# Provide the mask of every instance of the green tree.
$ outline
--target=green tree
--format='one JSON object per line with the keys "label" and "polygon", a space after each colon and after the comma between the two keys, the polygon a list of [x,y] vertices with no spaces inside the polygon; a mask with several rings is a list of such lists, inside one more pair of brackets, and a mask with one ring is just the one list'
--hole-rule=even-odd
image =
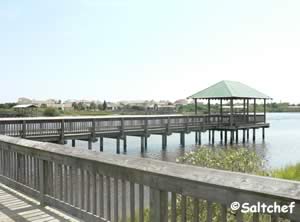
{"label": "green tree", "polygon": [[104,111],[105,110],[107,109],[107,102],[106,103],[105,99],[102,106]]}
{"label": "green tree", "polygon": [[95,103],[96,102],[91,102],[89,107],[91,110],[95,110],[97,107]]}
{"label": "green tree", "polygon": [[58,110],[52,107],[49,107],[45,109],[43,113],[44,116],[58,116],[59,114]]}

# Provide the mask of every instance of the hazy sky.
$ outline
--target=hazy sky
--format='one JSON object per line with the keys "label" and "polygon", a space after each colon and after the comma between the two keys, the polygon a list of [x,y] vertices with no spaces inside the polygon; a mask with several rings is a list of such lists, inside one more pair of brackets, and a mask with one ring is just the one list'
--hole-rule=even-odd
{"label": "hazy sky", "polygon": [[110,100],[137,99],[168,99],[173,100],[186,97],[220,80],[237,80],[256,88],[272,97],[277,101],[281,100],[300,103],[300,0],[294,0],[207,0],[199,1],[153,0],[149,1],[135,0],[48,0],[0,0],[0,73],[1,77],[0,94],[0,102],[13,101],[22,96],[41,99],[48,98],[66,99],[70,98]]}

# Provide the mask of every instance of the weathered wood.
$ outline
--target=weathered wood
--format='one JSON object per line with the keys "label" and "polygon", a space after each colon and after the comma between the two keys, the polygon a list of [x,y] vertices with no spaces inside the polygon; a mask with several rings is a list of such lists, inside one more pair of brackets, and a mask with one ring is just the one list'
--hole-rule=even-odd
{"label": "weathered wood", "polygon": [[141,183],[139,186],[139,221],[143,221],[142,222],[144,221],[144,187]]}
{"label": "weathered wood", "polygon": [[124,180],[122,180],[122,195],[121,193],[122,197],[122,222],[127,222],[127,204],[126,199],[127,201],[126,196],[127,196],[126,193],[127,193],[126,188],[126,181]]}
{"label": "weathered wood", "polygon": [[[12,172],[8,173],[8,169],[11,165],[14,157],[11,152],[18,153],[16,160],[20,160],[19,165],[15,169],[20,172],[20,177],[27,175],[22,168],[26,155],[30,156],[29,160],[33,160],[32,163],[42,160],[51,162],[55,165],[54,172],[55,176],[51,179],[56,180],[55,194],[52,194],[45,189],[47,195],[44,195],[46,204],[67,210],[71,215],[78,215],[82,218],[92,217],[101,221],[96,215],[85,213],[86,207],[84,204],[75,208],[70,204],[66,203],[63,197],[61,201],[54,198],[60,195],[61,185],[65,178],[60,181],[60,175],[58,175],[62,165],[78,169],[80,173],[76,172],[75,175],[80,176],[80,180],[75,183],[86,185],[87,177],[84,177],[84,172],[92,172],[96,170],[98,174],[104,175],[106,179],[106,197],[110,196],[110,177],[115,178],[130,182],[130,213],[131,219],[134,218],[135,211],[134,196],[134,184],[140,184],[139,187],[143,186],[147,186],[154,191],[154,203],[159,200],[159,208],[152,203],[150,207],[153,217],[165,220],[161,214],[167,207],[168,199],[167,192],[171,192],[173,197],[171,200],[171,210],[174,206],[174,200],[176,200],[176,194],[197,199],[205,200],[209,203],[216,203],[229,206],[233,201],[244,202],[254,204],[259,201],[267,204],[271,204],[275,202],[282,203],[296,202],[296,206],[294,210],[294,214],[283,216],[295,221],[299,221],[300,215],[300,210],[299,206],[300,202],[300,182],[288,181],[271,178],[204,168],[180,164],[159,161],[155,160],[121,156],[87,151],[83,151],[79,149],[72,149],[56,144],[44,143],[15,138],[4,136],[0,136],[0,181],[5,183],[34,197],[39,198],[42,184],[44,182],[39,181],[34,183],[29,183],[32,187],[27,186],[28,181],[20,180],[14,180]],[[33,165],[33,175],[40,175],[43,171],[41,166]],[[80,194],[81,201],[85,201],[86,191],[78,189],[74,192]],[[105,220],[111,220],[108,212],[107,215],[102,214]],[[100,191],[98,195],[100,208],[100,195],[104,193]],[[159,215],[153,215],[153,212],[160,212]],[[36,189],[35,183],[39,184],[38,189]],[[116,205],[114,197],[112,205]],[[69,171],[64,170],[63,175]],[[127,190],[122,187],[122,192]],[[51,178],[50,171],[48,170],[50,179]],[[123,210],[123,200],[122,201],[122,212]],[[36,178],[42,178],[38,176]]]}
{"label": "weathered wood", "polygon": [[131,222],[135,222],[135,184],[132,182],[130,182],[130,220]]}
{"label": "weathered wood", "polygon": [[118,178],[114,178],[114,221],[117,222],[119,221],[119,201],[118,194],[119,196],[118,189]]}
{"label": "weathered wood", "polygon": [[176,222],[177,218],[177,209],[176,204],[177,200],[176,193],[172,192],[171,199],[171,222]]}

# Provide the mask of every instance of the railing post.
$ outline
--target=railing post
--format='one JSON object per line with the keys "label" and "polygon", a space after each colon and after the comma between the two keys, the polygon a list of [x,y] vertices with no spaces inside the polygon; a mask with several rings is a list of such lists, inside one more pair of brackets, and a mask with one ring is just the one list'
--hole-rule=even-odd
{"label": "railing post", "polygon": [[47,164],[46,160],[39,159],[39,181],[40,199],[40,206],[44,207],[45,205],[45,198],[44,198],[46,193],[47,179],[47,170],[46,166]]}
{"label": "railing post", "polygon": [[64,127],[64,119],[61,120],[61,124],[60,139],[60,143],[63,144],[64,144],[64,130],[65,132]]}
{"label": "railing post", "polygon": [[122,139],[124,136],[124,118],[121,118],[121,122],[120,133]]}
{"label": "railing post", "polygon": [[155,188],[150,188],[150,221],[168,222],[168,193],[164,191],[153,189]]}
{"label": "railing post", "polygon": [[167,118],[166,131],[167,136],[170,132],[170,117]]}
{"label": "railing post", "polygon": [[22,138],[26,138],[26,122],[27,121],[23,120],[22,125]]}
{"label": "railing post", "polygon": [[189,129],[188,124],[189,116],[187,116],[184,118],[185,122],[185,130],[188,134]]}
{"label": "railing post", "polygon": [[148,135],[148,126],[149,122],[148,124],[148,118],[145,118],[144,123],[144,131],[147,138]]}
{"label": "railing post", "polygon": [[95,119],[92,119],[92,123],[91,136],[92,140],[95,140],[95,132],[96,128],[95,130],[96,126],[95,128],[96,123],[95,125]]}

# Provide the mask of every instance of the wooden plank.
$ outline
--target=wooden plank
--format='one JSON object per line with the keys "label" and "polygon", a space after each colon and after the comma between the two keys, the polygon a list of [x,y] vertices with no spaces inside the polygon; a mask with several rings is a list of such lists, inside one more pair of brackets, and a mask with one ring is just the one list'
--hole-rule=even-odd
{"label": "wooden plank", "polygon": [[135,184],[131,182],[130,183],[130,220],[131,222],[135,222]]}
{"label": "wooden plank", "polygon": [[143,222],[144,220],[144,186],[141,184],[139,184],[139,221]]}
{"label": "wooden plank", "polygon": [[118,178],[114,178],[114,218],[113,218],[115,222],[118,222],[119,220],[119,210],[118,193],[119,195],[118,190]]}
{"label": "wooden plank", "polygon": [[194,198],[193,201],[193,222],[199,222],[199,212],[200,214],[199,207],[199,202],[198,198]]}
{"label": "wooden plank", "polygon": [[127,188],[126,183],[126,181],[124,180],[122,180],[122,193],[121,191],[122,199],[122,222],[127,222],[127,202],[126,195],[127,197],[126,192],[127,194],[126,186]]}
{"label": "wooden plank", "polygon": [[212,208],[212,203],[213,202],[207,201],[207,222],[212,222],[213,215]]}
{"label": "wooden plank", "polygon": [[111,219],[111,181],[110,177],[106,176],[105,179],[106,177],[106,190],[107,200],[106,204],[107,214],[106,219],[110,221]]}
{"label": "wooden plank", "polygon": [[186,204],[187,200],[186,196],[182,195],[181,198],[181,222],[186,222],[187,220],[187,214],[186,209],[187,211]]}
{"label": "wooden plank", "polygon": [[102,174],[100,174],[99,177],[99,198],[100,212],[100,216],[103,217],[104,217],[104,178]]}
{"label": "wooden plank", "polygon": [[176,193],[172,192],[171,197],[171,222],[176,222],[177,220],[177,210],[176,206],[177,198]]}

